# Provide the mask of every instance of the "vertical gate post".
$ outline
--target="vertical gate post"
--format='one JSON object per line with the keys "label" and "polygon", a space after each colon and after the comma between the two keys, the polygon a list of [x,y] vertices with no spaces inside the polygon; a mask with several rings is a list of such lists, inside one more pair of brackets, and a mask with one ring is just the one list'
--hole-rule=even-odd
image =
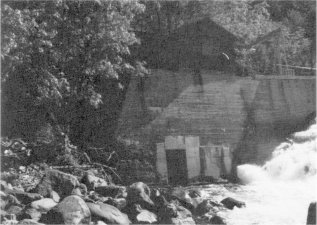
{"label": "vertical gate post", "polygon": [[195,180],[199,178],[201,173],[200,158],[200,149],[199,151],[200,146],[199,137],[193,136],[186,136],[185,139],[186,153],[188,172],[188,178],[191,180]]}
{"label": "vertical gate post", "polygon": [[159,173],[161,181],[167,183],[168,183],[168,179],[167,164],[166,158],[165,145],[164,143],[157,143],[157,159],[156,164],[157,172]]}

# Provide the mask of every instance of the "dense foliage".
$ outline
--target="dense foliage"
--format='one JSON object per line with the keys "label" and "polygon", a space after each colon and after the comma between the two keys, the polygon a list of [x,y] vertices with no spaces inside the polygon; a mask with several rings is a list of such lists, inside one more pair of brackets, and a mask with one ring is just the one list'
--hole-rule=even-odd
{"label": "dense foliage", "polygon": [[[126,84],[128,75],[136,74],[141,64],[136,62],[130,56],[129,47],[138,41],[130,26],[135,14],[141,13],[144,7],[135,1],[34,1],[22,2],[3,2],[2,7],[2,78],[3,120],[6,126],[16,126],[4,130],[10,130],[13,135],[27,136],[33,132],[32,128],[38,129],[36,122],[59,124],[63,132],[68,132],[69,128],[73,128],[71,134],[78,140],[83,139],[83,131],[89,112],[93,118],[97,116],[94,112],[98,108],[115,117],[117,106],[115,106],[122,91],[122,84]],[[11,113],[22,115],[17,116]],[[31,117],[35,121],[30,121]],[[89,138],[87,134],[85,138]]]}

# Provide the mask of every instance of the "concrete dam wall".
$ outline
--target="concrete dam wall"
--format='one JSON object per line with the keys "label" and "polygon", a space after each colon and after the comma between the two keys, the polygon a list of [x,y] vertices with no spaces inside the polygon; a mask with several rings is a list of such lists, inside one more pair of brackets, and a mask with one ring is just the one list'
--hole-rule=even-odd
{"label": "concrete dam wall", "polygon": [[253,162],[260,163],[269,158],[273,149],[287,136],[300,128],[309,116],[316,112],[316,81],[315,77],[264,76],[258,76],[248,84],[241,87],[242,93],[241,97],[245,99],[247,114],[245,120],[245,135],[240,143],[242,144],[241,148],[245,148],[244,155],[242,152],[242,162]]}
{"label": "concrete dam wall", "polygon": [[315,77],[261,76],[243,78],[218,72],[206,71],[202,73],[203,85],[194,85],[192,73],[186,71],[176,72],[158,70],[152,72],[151,76],[145,79],[143,93],[140,93],[139,82],[138,78],[132,80],[129,87],[119,123],[118,134],[121,138],[137,141],[146,145],[155,152],[157,143],[164,143],[167,137],[198,137],[200,147],[225,145],[229,147],[238,164],[248,162],[259,163],[263,162],[269,158],[273,149],[279,144],[281,140],[294,131],[298,125],[304,122],[307,117],[316,111],[316,88]]}

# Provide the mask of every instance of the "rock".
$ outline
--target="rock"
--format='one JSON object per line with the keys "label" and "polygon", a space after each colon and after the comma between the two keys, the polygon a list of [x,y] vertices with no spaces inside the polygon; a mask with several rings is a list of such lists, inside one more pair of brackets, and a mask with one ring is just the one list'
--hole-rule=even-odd
{"label": "rock", "polygon": [[177,202],[173,204],[177,205],[176,206],[177,212],[177,217],[183,218],[192,217],[192,213],[186,208],[182,206],[178,203]]}
{"label": "rock", "polygon": [[24,187],[13,187],[12,190],[20,191],[24,192],[26,191],[22,188]]}
{"label": "rock", "polygon": [[72,191],[71,195],[76,195],[82,197],[83,197],[87,196],[87,188],[85,184],[80,183],[79,186],[78,186],[72,190]]}
{"label": "rock", "polygon": [[88,190],[95,190],[96,187],[101,187],[108,186],[108,184],[104,179],[96,177],[93,173],[92,171],[87,171],[84,175],[81,180],[82,183],[86,185]]}
{"label": "rock", "polygon": [[2,223],[5,219],[5,217],[6,219],[8,215],[6,211],[0,209],[0,223],[2,220]]}
{"label": "rock", "polygon": [[31,219],[35,221],[39,221],[41,217],[42,213],[37,210],[33,208],[26,208],[26,210],[25,208],[19,216],[18,215],[18,220],[29,219]]}
{"label": "rock", "polygon": [[11,183],[8,183],[8,189],[13,190],[13,187]]}
{"label": "rock", "polygon": [[89,224],[91,220],[91,214],[89,209],[86,203],[80,197],[73,195],[65,198],[56,206],[45,214],[42,215],[40,222],[47,224],[71,224],[75,225],[80,224]]}
{"label": "rock", "polygon": [[140,213],[136,216],[136,222],[139,224],[152,224],[157,222],[157,215],[147,210],[143,209],[142,209]]}
{"label": "rock", "polygon": [[156,223],[158,219],[157,215],[145,209],[141,209],[143,208],[138,204],[131,204],[122,210],[127,213],[129,218],[130,218],[134,225],[135,224],[147,224]]}
{"label": "rock", "polygon": [[14,180],[18,179],[19,177],[20,176],[16,173],[8,172],[1,172],[0,175],[0,180],[2,181],[6,181],[4,182],[10,183]]}
{"label": "rock", "polygon": [[31,203],[31,207],[41,212],[47,212],[56,206],[59,203],[56,203],[53,199],[49,198],[44,198],[39,200],[38,200]]}
{"label": "rock", "polygon": [[0,200],[1,198],[0,205],[0,209],[3,210],[5,209],[8,203],[7,196],[6,194],[5,196],[1,196]]}
{"label": "rock", "polygon": [[94,219],[98,220],[98,219],[110,224],[129,224],[131,223],[127,215],[123,213],[118,209],[115,207],[114,206],[103,203],[92,203],[88,202],[86,203],[90,210],[91,214]]}
{"label": "rock", "polygon": [[107,225],[105,222],[101,221],[97,221],[96,225]]}
{"label": "rock", "polygon": [[316,224],[316,202],[312,202],[312,204],[311,202],[308,209],[307,222],[306,221],[307,225],[310,224]]}
{"label": "rock", "polygon": [[171,195],[177,199],[181,204],[192,212],[194,212],[198,205],[203,202],[203,200],[197,190],[185,190],[182,188],[177,188],[172,191]]}
{"label": "rock", "polygon": [[180,205],[181,204],[177,201],[179,200],[173,200],[168,204],[166,209],[168,210],[165,214],[161,213],[159,219],[159,223],[170,224],[195,224],[195,223],[192,217],[192,213],[186,208]]}
{"label": "rock", "polygon": [[16,225],[45,225],[45,224],[37,222],[37,221],[30,219],[25,219],[21,221]]}
{"label": "rock", "polygon": [[86,185],[82,183],[80,183],[79,186],[78,186],[82,194],[85,196],[89,193],[88,192]]}
{"label": "rock", "polygon": [[121,196],[119,195],[124,196],[124,193],[126,193],[126,188],[122,186],[118,186],[113,185],[109,186],[99,186],[95,188],[95,192],[101,195],[106,197],[110,197],[115,198]]}
{"label": "rock", "polygon": [[10,194],[8,194],[6,200],[7,200],[9,204],[13,205],[22,206],[22,203],[14,196]]}
{"label": "rock", "polygon": [[170,224],[181,225],[185,224],[186,225],[194,225],[196,224],[192,217],[183,218],[175,217],[177,218],[172,218],[170,222]]}
{"label": "rock", "polygon": [[81,197],[83,197],[84,196],[81,191],[79,187],[75,188],[74,188],[71,193],[71,195],[75,195]]}
{"label": "rock", "polygon": [[27,205],[33,201],[37,200],[42,199],[42,196],[40,194],[34,193],[30,193],[14,190],[7,190],[9,189],[5,190],[5,193],[15,196],[17,200],[23,204]]}
{"label": "rock", "polygon": [[226,224],[226,222],[223,218],[219,216],[214,213],[208,213],[206,214],[199,218],[201,219],[200,220],[196,222],[199,224]]}
{"label": "rock", "polygon": [[36,186],[35,191],[45,197],[49,197],[51,192],[53,191],[57,192],[60,197],[63,198],[71,194],[73,189],[79,186],[79,182],[75,176],[56,170],[54,170],[48,169],[40,183]]}
{"label": "rock", "polygon": [[9,209],[6,210],[7,214],[12,214],[17,215],[21,213],[23,209],[22,207],[14,205],[11,206],[7,208]]}
{"label": "rock", "polygon": [[2,222],[3,220],[3,216],[4,218],[7,214],[7,212],[3,210],[0,210],[1,220]]}
{"label": "rock", "polygon": [[225,207],[232,210],[235,206],[239,208],[244,207],[245,207],[245,203],[241,201],[239,201],[233,198],[230,197],[223,199],[221,202]]}
{"label": "rock", "polygon": [[195,211],[195,214],[200,215],[202,215],[208,212],[213,209],[213,205],[211,204],[211,200],[207,199],[206,200],[202,200],[204,201],[200,203],[197,207]]}
{"label": "rock", "polygon": [[22,208],[25,206],[16,198],[16,197],[10,194],[6,194],[2,196],[1,198],[0,205],[2,210],[3,208],[3,210],[9,207],[10,206],[18,206]]}
{"label": "rock", "polygon": [[110,197],[106,197],[102,196],[97,193],[96,193],[93,191],[91,191],[85,200],[87,201],[91,200],[93,202],[97,202],[95,201],[101,202],[105,202],[109,200],[109,198],[112,198]]}
{"label": "rock", "polygon": [[3,180],[0,180],[0,188],[1,190],[10,189],[7,182]]}
{"label": "rock", "polygon": [[153,202],[150,197],[151,194],[150,189],[145,183],[141,182],[138,182],[133,184],[128,188],[127,195],[127,205],[139,204],[142,208],[147,209],[151,211],[155,210],[155,207]]}
{"label": "rock", "polygon": [[136,216],[141,212],[142,208],[139,204],[130,204],[128,205],[123,209],[122,210],[123,213],[127,214],[129,219],[134,223],[136,223]]}
{"label": "rock", "polygon": [[60,197],[57,192],[53,191],[52,192],[51,190],[50,195],[49,197],[55,201],[57,204],[60,200]]}
{"label": "rock", "polygon": [[154,189],[151,194],[151,198],[152,198],[156,208],[156,214],[157,212],[159,222],[162,221],[166,221],[167,218],[177,217],[177,209],[176,205],[172,202],[173,203],[169,203],[166,199],[160,192],[160,191]]}
{"label": "rock", "polygon": [[109,200],[104,201],[104,203],[109,204],[114,206],[120,210],[121,210],[126,207],[127,203],[126,204],[126,199],[124,198],[118,198],[114,199],[110,197],[110,198],[107,199]]}
{"label": "rock", "polygon": [[225,220],[221,217],[217,215],[214,215],[209,221],[210,224],[226,224]]}

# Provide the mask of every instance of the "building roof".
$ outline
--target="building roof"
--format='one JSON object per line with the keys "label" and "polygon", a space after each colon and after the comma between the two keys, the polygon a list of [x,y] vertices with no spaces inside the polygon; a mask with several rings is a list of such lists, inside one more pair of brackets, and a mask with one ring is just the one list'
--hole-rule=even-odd
{"label": "building roof", "polygon": [[197,37],[197,36],[210,37],[214,35],[215,31],[217,31],[217,35],[225,37],[233,40],[234,41],[243,42],[243,39],[229,31],[225,28],[207,16],[203,16],[205,17],[201,17],[190,20],[185,23],[173,31],[169,36],[175,36],[177,37],[186,35],[188,38],[188,36],[192,36]]}

